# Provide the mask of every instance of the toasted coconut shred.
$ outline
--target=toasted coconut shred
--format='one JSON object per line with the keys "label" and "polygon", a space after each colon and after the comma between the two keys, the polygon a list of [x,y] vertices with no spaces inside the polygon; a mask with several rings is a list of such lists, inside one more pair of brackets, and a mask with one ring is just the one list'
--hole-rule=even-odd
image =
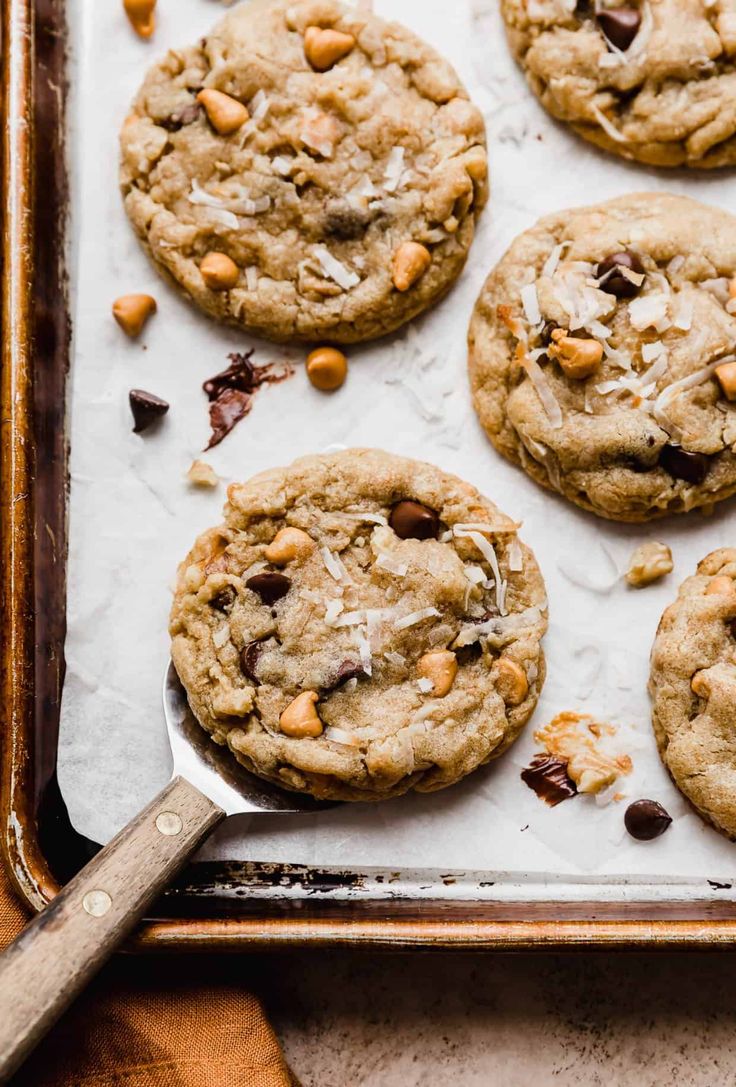
{"label": "toasted coconut shred", "polygon": [[360,281],[360,277],[349,269],[333,256],[325,246],[315,246],[313,250],[314,256],[318,262],[324,275],[338,284],[343,290],[347,290],[357,285]]}

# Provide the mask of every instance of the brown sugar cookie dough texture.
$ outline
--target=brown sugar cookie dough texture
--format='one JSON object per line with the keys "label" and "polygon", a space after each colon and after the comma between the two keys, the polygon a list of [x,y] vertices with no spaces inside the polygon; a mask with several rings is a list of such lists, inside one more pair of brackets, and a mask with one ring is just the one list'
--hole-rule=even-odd
{"label": "brown sugar cookie dough texture", "polygon": [[172,51],[149,72],[123,127],[121,183],[127,215],[153,259],[210,316],[275,340],[357,342],[390,332],[437,302],[460,274],[473,238],[476,218],[488,197],[484,122],[449,64],[406,28],[330,0],[253,0],[235,7],[210,34],[191,47]]}
{"label": "brown sugar cookie dough texture", "polygon": [[547,216],[517,238],[486,281],[474,309],[469,332],[469,363],[474,402],[480,421],[496,448],[541,484],[598,515],[622,521],[641,521],[714,503],[736,492],[736,219],[732,215],[683,197],[642,193]]}
{"label": "brown sugar cookie dough texture", "polygon": [[229,488],[224,524],[201,535],[180,568],[171,618],[172,656],[194,712],[202,726],[251,771],[290,789],[339,800],[380,800],[413,790],[430,791],[448,786],[499,754],[514,740],[536,704],[545,675],[540,641],[547,627],[545,586],[533,555],[517,538],[517,525],[468,484],[432,466],[374,450],[358,449],[307,458]]}
{"label": "brown sugar cookie dough texture", "polygon": [[510,46],[526,75],[528,83],[549,113],[570,125],[586,139],[625,158],[661,166],[717,167],[736,164],[736,6],[732,0],[624,0],[623,4],[583,0],[501,0]]}
{"label": "brown sugar cookie dough texture", "polygon": [[653,725],[662,760],[680,790],[705,819],[732,838],[736,838],[736,734],[734,730],[734,708],[736,704],[736,548],[724,548],[711,553],[698,565],[697,573],[683,582],[676,600],[663,614],[654,643],[651,662],[650,692],[653,702]]}

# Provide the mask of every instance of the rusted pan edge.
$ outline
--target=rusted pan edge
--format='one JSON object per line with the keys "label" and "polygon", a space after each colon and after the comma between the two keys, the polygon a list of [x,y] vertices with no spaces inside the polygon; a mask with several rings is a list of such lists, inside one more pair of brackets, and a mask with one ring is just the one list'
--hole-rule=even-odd
{"label": "rusted pan edge", "polygon": [[644,920],[582,921],[505,921],[501,922],[414,920],[408,922],[387,918],[370,921],[336,921],[304,920],[292,917],[286,923],[258,918],[227,921],[202,921],[183,930],[179,922],[153,922],[145,925],[128,947],[130,951],[243,952],[329,947],[398,951],[402,949],[516,951],[562,950],[723,950],[736,948],[736,922],[683,920],[649,922]]}
{"label": "rusted pan edge", "polygon": [[33,6],[31,0],[3,0],[2,139],[2,190],[4,198],[0,402],[0,610],[2,617],[2,660],[0,664],[0,719],[2,723],[2,771],[0,779],[0,814],[4,860],[20,894],[37,909],[56,887],[38,845],[33,820],[34,774],[32,733],[34,716],[34,578],[32,557],[34,549],[33,485],[34,481],[32,338],[33,218]]}

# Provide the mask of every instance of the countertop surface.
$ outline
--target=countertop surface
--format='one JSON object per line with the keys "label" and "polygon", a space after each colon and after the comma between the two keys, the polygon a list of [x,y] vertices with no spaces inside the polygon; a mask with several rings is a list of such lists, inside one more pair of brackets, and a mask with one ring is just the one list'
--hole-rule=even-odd
{"label": "countertop surface", "polygon": [[616,1087],[719,1087],[736,1083],[736,1048],[733,1043],[736,1014],[736,954],[715,952],[707,954],[624,953],[517,955],[438,954],[388,955],[313,952],[289,956],[268,956],[255,961],[256,985],[282,1041],[288,1060],[304,1087],[482,1087],[534,1087],[578,1085]]}

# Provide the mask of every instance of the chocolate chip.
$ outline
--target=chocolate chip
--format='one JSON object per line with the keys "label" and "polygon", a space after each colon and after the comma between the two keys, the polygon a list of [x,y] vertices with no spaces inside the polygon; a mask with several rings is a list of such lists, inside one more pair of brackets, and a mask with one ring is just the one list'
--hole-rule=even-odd
{"label": "chocolate chip", "polygon": [[638,274],[644,274],[644,268],[638,256],[630,250],[615,253],[599,263],[596,269],[596,277],[599,281],[599,286],[602,291],[609,293],[620,299],[631,298],[635,297],[641,289],[641,285],[634,283],[617,269],[625,268]]}
{"label": "chocolate chip", "polygon": [[260,682],[256,673],[259,658],[263,650],[264,646],[263,642],[258,640],[253,640],[246,644],[240,654],[240,659],[241,669],[244,675],[256,683]]}
{"label": "chocolate chip", "polygon": [[264,603],[269,605],[273,604],[287,594],[291,586],[291,579],[280,573],[267,571],[253,576],[246,580],[246,586],[259,596]]}
{"label": "chocolate chip", "polygon": [[218,592],[209,602],[210,607],[220,612],[227,613],[231,610],[236,598],[236,593],[234,588],[230,584]]}
{"label": "chocolate chip", "polygon": [[435,511],[413,500],[402,500],[394,506],[389,518],[389,525],[400,539],[416,539],[423,540],[431,538],[437,538],[439,530],[439,517]]}
{"label": "chocolate chip", "polygon": [[340,665],[335,674],[321,689],[327,693],[337,689],[352,679],[360,679],[367,678],[367,674],[362,665],[350,660],[346,660]]}
{"label": "chocolate chip", "polygon": [[705,454],[687,451],[678,446],[667,444],[660,450],[659,463],[673,478],[682,480],[695,485],[702,483],[709,470],[709,457]]}
{"label": "chocolate chip", "polygon": [[459,648],[454,651],[456,656],[457,661],[460,666],[468,664],[472,661],[481,657],[483,652],[480,642],[476,641],[468,645]]}
{"label": "chocolate chip", "polygon": [[168,117],[162,119],[157,122],[160,126],[171,132],[175,132],[197,120],[202,111],[200,105],[194,101],[183,105],[174,110]]}
{"label": "chocolate chip", "polygon": [[597,15],[597,21],[606,39],[619,50],[624,51],[629,47],[638,33],[641,22],[641,14],[637,8],[620,7],[599,11]]}
{"label": "chocolate chip", "polygon": [[345,200],[332,200],[327,204],[324,220],[324,230],[327,235],[339,240],[354,240],[363,236],[370,223],[373,216],[372,212],[350,204]]}
{"label": "chocolate chip", "polygon": [[577,787],[567,773],[567,760],[541,753],[534,756],[529,766],[521,771],[521,778],[536,794],[542,800],[550,806],[555,806],[565,800],[577,795]]}
{"label": "chocolate chip", "polygon": [[662,805],[655,801],[647,799],[641,799],[629,805],[625,813],[624,820],[627,831],[634,838],[641,841],[648,841],[658,837],[664,833],[672,823],[672,819]]}
{"label": "chocolate chip", "polygon": [[558,326],[553,321],[546,321],[542,329],[540,335],[540,339],[543,345],[548,346],[551,342],[552,334]]}
{"label": "chocolate chip", "polygon": [[133,433],[140,433],[146,430],[158,419],[167,413],[169,409],[169,403],[153,394],[139,389],[132,389],[129,394],[129,401],[134,421]]}

